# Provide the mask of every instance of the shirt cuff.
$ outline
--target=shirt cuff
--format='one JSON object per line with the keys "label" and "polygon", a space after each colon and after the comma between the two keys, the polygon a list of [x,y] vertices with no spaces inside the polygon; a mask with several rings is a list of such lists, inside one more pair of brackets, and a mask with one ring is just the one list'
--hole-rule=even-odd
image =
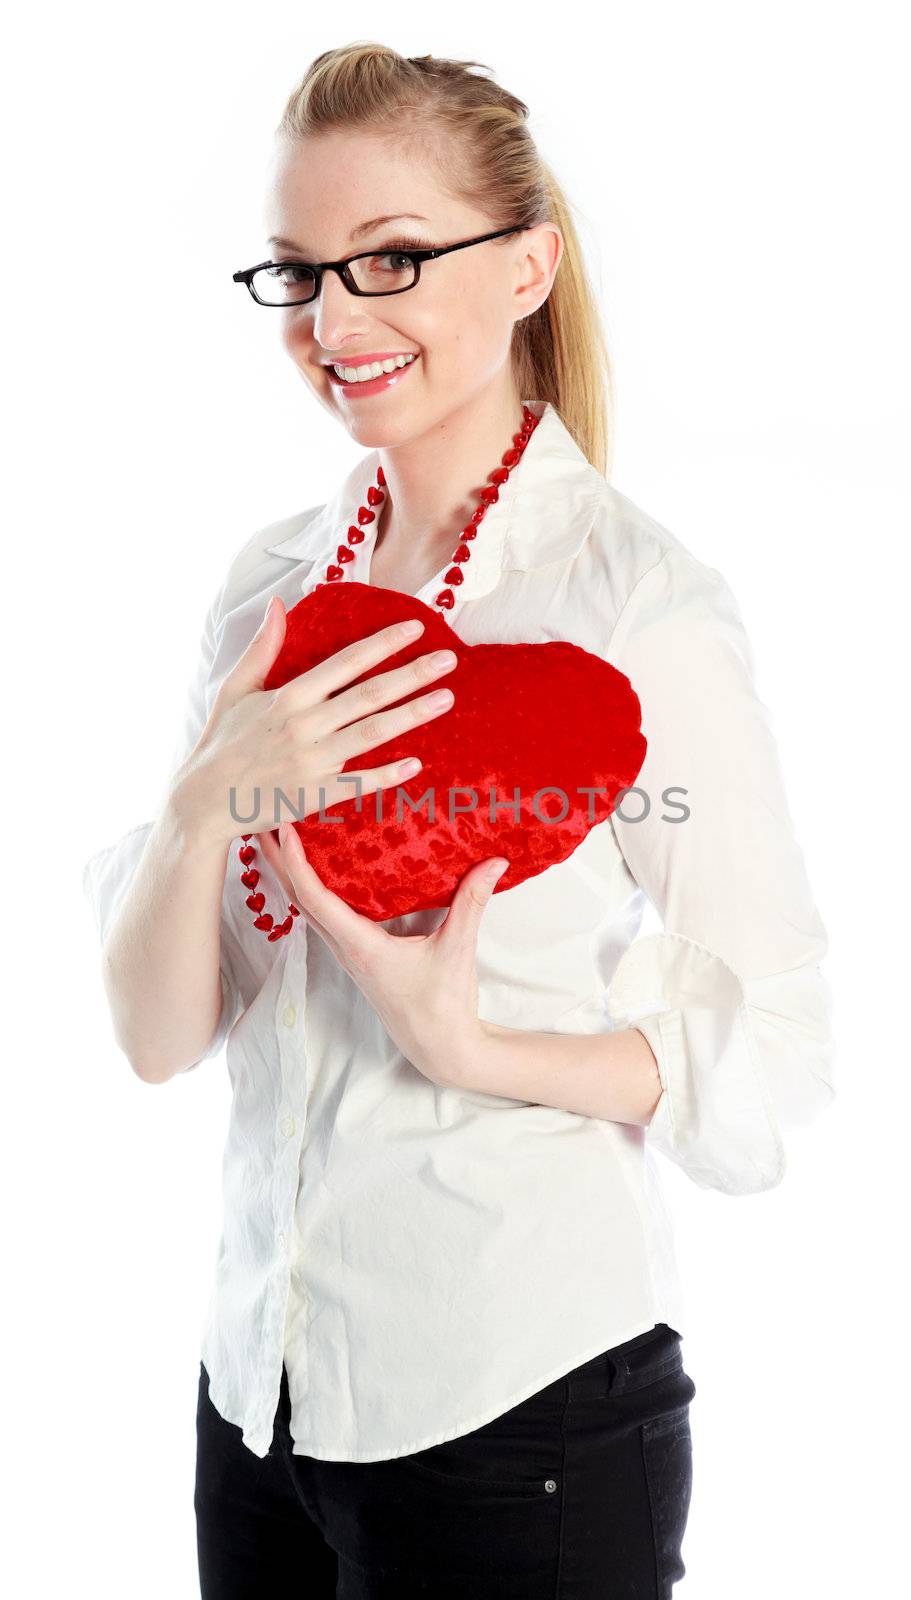
{"label": "shirt cuff", "polygon": [[685,936],[664,932],[635,939],[621,958],[607,991],[607,1010],[616,1025],[637,1027],[646,1038],[656,1058],[663,1092],[645,1132],[645,1141],[680,1166],[697,1185],[733,1194],[753,1193],[776,1186],[785,1174],[786,1156],[769,1091],[764,1078],[743,985],[735,972],[718,956]]}

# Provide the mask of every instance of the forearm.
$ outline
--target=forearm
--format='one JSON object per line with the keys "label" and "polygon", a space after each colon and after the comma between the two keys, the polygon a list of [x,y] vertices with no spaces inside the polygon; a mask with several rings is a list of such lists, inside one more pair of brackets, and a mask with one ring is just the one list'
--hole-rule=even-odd
{"label": "forearm", "polygon": [[597,1118],[647,1126],[662,1092],[655,1056],[643,1034],[635,1027],[610,1033],[582,1035],[524,1031],[482,1021],[482,1050],[472,1053],[472,1061],[464,1075],[468,1086],[480,1091],[563,1109]]}
{"label": "forearm", "polygon": [[203,1055],[217,1028],[221,1012],[220,953],[220,914],[229,844],[202,835],[172,796],[154,825],[125,898],[105,942],[102,959],[103,978],[117,1041],[139,1077],[159,1083],[192,1065]]}

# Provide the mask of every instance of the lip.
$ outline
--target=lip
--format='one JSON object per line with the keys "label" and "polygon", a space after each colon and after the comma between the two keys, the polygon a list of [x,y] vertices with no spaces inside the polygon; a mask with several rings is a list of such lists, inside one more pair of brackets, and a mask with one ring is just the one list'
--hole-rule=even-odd
{"label": "lip", "polygon": [[[382,393],[395,386],[415,367],[420,357],[416,352],[413,360],[401,368],[397,368],[388,373],[384,373],[375,378],[358,382],[347,383],[339,378],[331,366],[326,368],[331,383],[347,398],[366,397]],[[368,360],[377,360],[390,359],[392,356],[358,357],[345,365],[366,364]]]}

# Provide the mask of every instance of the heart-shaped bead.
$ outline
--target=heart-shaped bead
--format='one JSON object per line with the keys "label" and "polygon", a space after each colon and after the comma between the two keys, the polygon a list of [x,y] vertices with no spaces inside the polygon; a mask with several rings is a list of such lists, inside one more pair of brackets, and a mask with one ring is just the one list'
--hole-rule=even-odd
{"label": "heart-shaped bead", "polygon": [[355,559],[355,555],[354,551],[345,545],[339,545],[337,548],[337,559],[340,564],[348,563]]}
{"label": "heart-shaped bead", "polygon": [[326,575],[327,582],[335,582],[343,578],[343,569],[337,565],[331,565],[327,568]]}
{"label": "heart-shaped bead", "polygon": [[273,923],[273,919],[271,915],[267,913],[263,913],[254,920],[253,926],[262,931],[267,931],[272,928]]}
{"label": "heart-shaped bead", "polygon": [[357,513],[357,520],[359,524],[363,525],[371,523],[375,520],[375,512],[363,506],[359,506]]}
{"label": "heart-shaped bead", "polygon": [[359,544],[364,541],[365,535],[364,530],[351,524],[347,531],[347,540],[352,546]]}
{"label": "heart-shaped bead", "polygon": [[245,866],[249,866],[250,862],[254,860],[256,855],[255,847],[250,845],[246,845],[241,847],[238,853],[239,859]]}
{"label": "heart-shaped bead", "polygon": [[246,905],[252,910],[256,912],[261,912],[265,904],[265,895],[261,892],[249,895],[246,899]]}
{"label": "heart-shaped bead", "polygon": [[[254,890],[259,880],[260,875],[258,870],[254,868],[249,868],[240,875],[240,881],[249,889]],[[247,838],[252,837],[247,834]]]}
{"label": "heart-shaped bead", "polygon": [[375,507],[384,501],[385,497],[381,491],[376,486],[371,485],[368,490],[367,496],[368,506]]}

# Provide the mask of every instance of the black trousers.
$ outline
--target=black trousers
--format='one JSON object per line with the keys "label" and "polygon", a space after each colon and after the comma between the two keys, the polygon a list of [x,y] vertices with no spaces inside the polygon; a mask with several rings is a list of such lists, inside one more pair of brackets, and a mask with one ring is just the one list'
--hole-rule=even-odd
{"label": "black trousers", "polygon": [[683,1369],[681,1336],[663,1323],[583,1364],[495,1419],[465,1435],[405,1456],[369,1463],[328,1461],[291,1453],[287,1372],[283,1376],[270,1453],[259,1459],[243,1444],[240,1426],[224,1421],[209,1398],[207,1369],[200,1363],[195,1504],[201,1596],[206,1600],[410,1600],[417,1595],[443,1600],[672,1600],[672,1587],[685,1573],[681,1550],[693,1484],[689,1408],[696,1386]]}

